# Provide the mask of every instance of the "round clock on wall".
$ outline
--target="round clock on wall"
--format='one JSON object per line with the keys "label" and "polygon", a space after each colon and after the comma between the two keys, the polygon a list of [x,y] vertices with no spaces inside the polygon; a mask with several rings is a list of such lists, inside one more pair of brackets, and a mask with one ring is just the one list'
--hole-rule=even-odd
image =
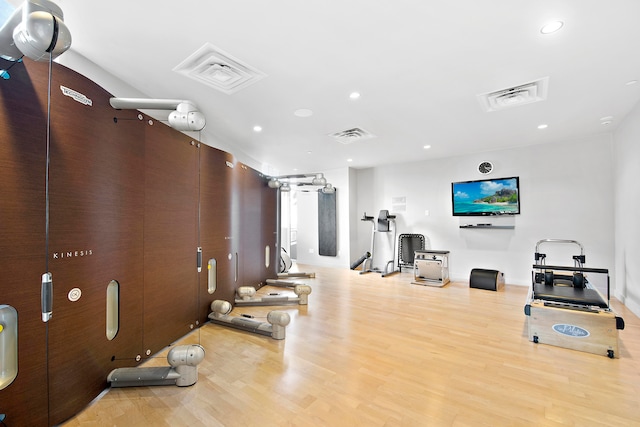
{"label": "round clock on wall", "polygon": [[493,169],[493,165],[491,162],[487,161],[482,161],[478,166],[478,171],[482,174],[487,174],[491,173]]}

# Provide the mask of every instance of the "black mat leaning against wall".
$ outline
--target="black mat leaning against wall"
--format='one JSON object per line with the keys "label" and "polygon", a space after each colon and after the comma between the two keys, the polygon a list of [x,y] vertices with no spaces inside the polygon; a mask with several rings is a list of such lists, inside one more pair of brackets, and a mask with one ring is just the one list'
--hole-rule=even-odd
{"label": "black mat leaning against wall", "polygon": [[336,192],[326,194],[318,191],[318,231],[319,247],[318,254],[324,256],[337,256],[337,234],[336,211]]}

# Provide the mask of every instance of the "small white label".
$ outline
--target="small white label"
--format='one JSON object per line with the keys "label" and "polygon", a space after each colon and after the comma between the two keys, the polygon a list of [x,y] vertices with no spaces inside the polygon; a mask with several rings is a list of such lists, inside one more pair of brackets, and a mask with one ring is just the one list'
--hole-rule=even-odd
{"label": "small white label", "polygon": [[82,294],[81,289],[78,288],[74,288],[70,290],[68,294],[68,298],[71,302],[75,302],[79,300]]}
{"label": "small white label", "polygon": [[80,103],[88,106],[92,106],[92,100],[87,97],[84,95],[76,91],[61,85],[60,88],[63,94],[64,95],[70,97],[76,101]]}

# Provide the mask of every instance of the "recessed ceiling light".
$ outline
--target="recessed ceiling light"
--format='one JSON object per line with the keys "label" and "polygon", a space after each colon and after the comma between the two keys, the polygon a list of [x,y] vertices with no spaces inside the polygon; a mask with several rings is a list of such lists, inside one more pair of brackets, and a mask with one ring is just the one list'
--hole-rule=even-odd
{"label": "recessed ceiling light", "polygon": [[423,149],[427,150],[425,149],[430,149],[431,147],[431,145],[425,145],[424,144]]}
{"label": "recessed ceiling light", "polygon": [[545,129],[549,126],[546,124],[541,124],[536,127],[539,129]]}
{"label": "recessed ceiling light", "polygon": [[631,80],[627,82],[626,85],[630,86],[635,84],[639,81],[637,80]]}
{"label": "recessed ceiling light", "polygon": [[541,28],[540,32],[543,34],[548,34],[553,33],[559,30],[563,27],[564,23],[561,21],[554,21],[546,24]]}
{"label": "recessed ceiling light", "polygon": [[601,125],[608,125],[612,123],[612,121],[608,120],[604,121],[603,122],[602,120]]}
{"label": "recessed ceiling light", "polygon": [[257,125],[253,127],[253,131],[256,132],[260,132],[262,131],[262,127],[258,125]]}
{"label": "recessed ceiling light", "polygon": [[352,92],[351,94],[350,92],[349,98],[353,100],[359,99],[361,95],[360,94],[359,92]]}
{"label": "recessed ceiling light", "polygon": [[307,154],[310,154],[308,155],[312,154],[312,151],[307,151]]}
{"label": "recessed ceiling light", "polygon": [[348,161],[346,162],[351,162],[354,160],[350,158],[346,160]]}
{"label": "recessed ceiling light", "polygon": [[309,117],[313,115],[313,111],[309,109],[299,109],[294,112],[294,114],[295,116],[304,118],[305,117]]}

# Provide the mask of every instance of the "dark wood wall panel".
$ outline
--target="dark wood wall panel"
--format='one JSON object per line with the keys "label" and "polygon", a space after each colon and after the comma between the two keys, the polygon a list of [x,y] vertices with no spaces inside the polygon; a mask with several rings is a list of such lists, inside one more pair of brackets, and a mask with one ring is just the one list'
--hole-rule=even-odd
{"label": "dark wood wall panel", "polygon": [[[142,334],[140,326],[142,317],[143,263],[144,162],[144,127],[133,112],[117,112],[109,106],[109,94],[87,79],[63,67],[57,67],[53,84],[50,175],[50,232],[49,263],[54,285],[54,314],[49,324],[50,423],[57,424],[77,413],[107,386],[106,376],[114,368],[125,365],[130,366],[141,350]],[[106,334],[106,290],[111,279],[120,283],[120,330],[113,340],[108,340]],[[61,86],[69,88],[91,100],[91,106],[63,94]],[[67,294],[74,289],[79,289],[82,296],[76,301],[71,301]],[[113,119],[116,113],[121,117],[116,123]]]}
{"label": "dark wood wall panel", "polygon": [[[232,205],[234,172],[234,160],[232,155],[217,149],[201,144],[200,149],[200,243],[202,249],[203,267],[199,277],[198,293],[199,297],[199,322],[205,322],[210,311],[210,305],[213,300],[219,299],[234,302],[236,285],[234,281],[234,249],[232,231]],[[214,294],[208,293],[208,273],[207,266],[210,259],[216,259],[216,269],[217,285]]]}
{"label": "dark wood wall panel", "polygon": [[[39,93],[46,90],[46,77],[39,73],[30,76],[23,64],[16,64],[11,71],[11,80],[1,82],[0,87],[0,298],[0,304],[10,305],[18,311],[19,369],[17,378],[7,387],[0,391],[0,412],[6,414],[6,424],[18,426],[48,426],[47,398],[46,327],[41,320],[40,307],[40,288],[41,276],[45,271],[45,194],[44,190],[46,159],[46,105],[39,102]],[[5,68],[8,63],[0,59],[0,67]]]}
{"label": "dark wood wall panel", "polygon": [[261,275],[263,279],[276,277],[279,270],[280,254],[280,249],[277,245],[277,237],[279,227],[277,213],[277,190],[269,188],[267,179],[261,174],[259,174],[260,180],[261,212],[259,222],[262,241],[262,252],[264,255],[264,247],[268,245],[270,248],[270,261],[268,267],[264,262],[264,256],[263,259]]}
{"label": "dark wood wall panel", "polygon": [[[241,214],[239,218],[242,223],[240,238],[239,260],[241,273],[241,286],[250,286],[259,287],[264,285],[267,278],[273,278],[276,274],[276,250],[275,246],[276,238],[276,191],[268,187],[266,178],[260,173],[245,165],[239,164],[239,182],[238,191],[241,196]],[[270,246],[270,260],[268,268],[266,263],[265,250],[266,246]]]}
{"label": "dark wood wall panel", "polygon": [[162,124],[155,123],[146,127],[144,238],[144,356],[152,355],[190,331],[195,325],[198,315],[197,301],[198,193],[198,149],[194,141]]}
{"label": "dark wood wall panel", "polygon": [[[106,377],[113,368],[138,365],[137,356],[143,360],[180,338],[207,319],[211,300],[224,299],[233,302],[237,286],[261,284],[276,274],[276,192],[266,186],[266,178],[247,166],[235,163],[232,155],[203,145],[139,112],[113,110],[107,101],[111,95],[85,77],[54,63],[51,89],[50,212],[48,250],[46,235],[45,183],[48,64],[28,61],[13,66],[10,80],[0,83],[0,303],[14,306],[19,312],[19,374],[15,381],[0,393],[0,412],[7,414],[6,425],[42,426],[59,424],[81,410],[107,386]],[[106,335],[106,289],[112,279],[120,284],[119,329],[112,341]],[[40,281],[47,269],[53,274],[53,317],[45,325],[40,314]],[[212,294],[207,293],[207,260],[217,259],[217,290]],[[203,247],[203,272],[197,273],[197,246]],[[265,264],[265,248],[268,244],[271,249],[269,268]],[[81,295],[76,301],[68,296],[78,289]]]}
{"label": "dark wood wall panel", "polygon": [[239,258],[240,280],[239,286],[250,286],[259,287],[263,285],[260,273],[263,267],[264,259],[262,244],[262,237],[260,231],[261,200],[260,189],[260,180],[251,168],[243,164],[239,163],[238,168],[238,192],[240,196],[240,215],[237,217],[241,224],[239,237],[240,241],[238,253]]}

